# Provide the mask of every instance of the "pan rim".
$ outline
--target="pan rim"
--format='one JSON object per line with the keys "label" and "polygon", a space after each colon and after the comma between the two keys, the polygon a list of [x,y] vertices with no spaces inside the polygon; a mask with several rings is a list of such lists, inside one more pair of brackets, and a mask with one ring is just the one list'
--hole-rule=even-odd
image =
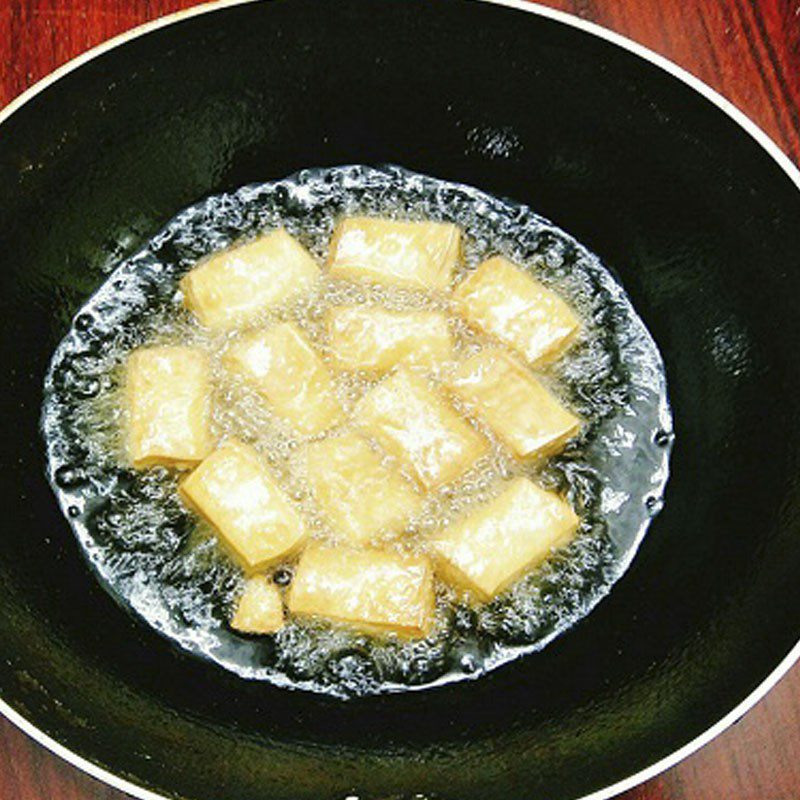
{"label": "pan rim", "polygon": [[[531,13],[583,31],[609,42],[645,60],[681,81],[727,115],[765,150],[800,191],[800,170],[768,134],[733,103],[692,73],[651,49],[621,34],[572,14],[545,6],[530,0],[471,0]],[[763,699],[800,659],[800,639],[768,676],[724,716],[702,733],[665,757],[617,782],[573,800],[608,800],[666,771],[699,750],[735,723]],[[196,16],[223,9],[267,0],[211,0],[193,7],[175,12],[139,25],[109,39],[66,62],[28,88],[0,110],[0,126],[51,85],[88,62],[123,44],[151,32]],[[0,714],[40,745],[89,776],[138,800],[173,800],[171,796],[158,793],[119,776],[61,744],[31,722],[0,697]]]}

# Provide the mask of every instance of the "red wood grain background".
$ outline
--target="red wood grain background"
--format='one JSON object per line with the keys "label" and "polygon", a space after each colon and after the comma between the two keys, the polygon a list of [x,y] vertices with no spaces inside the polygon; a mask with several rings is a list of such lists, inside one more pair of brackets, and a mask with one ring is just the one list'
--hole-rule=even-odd
{"label": "red wood grain background", "polygon": [[[599,23],[628,36],[665,55],[707,82],[746,112],[800,165],[800,0],[544,0],[547,4]],[[687,761],[623,796],[623,800],[797,800],[800,796],[800,669],[798,665],[745,719]],[[147,20],[196,4],[198,0],[0,0],[0,107],[68,59],[118,33]],[[0,718],[0,800],[122,800],[124,795],[98,783],[51,755]]]}

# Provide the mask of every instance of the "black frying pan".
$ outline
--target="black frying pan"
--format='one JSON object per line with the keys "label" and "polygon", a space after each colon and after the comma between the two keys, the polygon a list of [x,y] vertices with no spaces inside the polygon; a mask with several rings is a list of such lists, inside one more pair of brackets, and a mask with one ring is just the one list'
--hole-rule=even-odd
{"label": "black frying pan", "polygon": [[[605,797],[663,767],[747,708],[797,658],[800,627],[800,204],[798,175],[770,142],[706,91],[585,27],[537,9],[458,0],[274,0],[194,14],[97,55],[5,114],[0,131],[0,323],[2,327],[2,532],[0,536],[0,694],[5,712],[50,746],[59,741],[79,763],[138,796],[181,796],[198,800],[372,798],[423,793],[461,800]],[[116,606],[92,577],[47,485],[38,423],[43,373],[72,313],[120,257],[130,253],[179,209],[211,193],[288,175],[301,167],[389,161],[525,202],[587,244],[618,272],[666,358],[677,437],[666,503],[629,572],[592,614],[541,652],[473,681],[424,692],[342,701],[243,680],[182,653]],[[520,144],[504,155],[479,144],[485,129],[511,130]]]}

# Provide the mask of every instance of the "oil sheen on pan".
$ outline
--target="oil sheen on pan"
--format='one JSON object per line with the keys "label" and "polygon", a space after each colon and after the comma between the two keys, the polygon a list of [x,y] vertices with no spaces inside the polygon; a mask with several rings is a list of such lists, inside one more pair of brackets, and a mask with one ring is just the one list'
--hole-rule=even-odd
{"label": "oil sheen on pan", "polygon": [[[88,560],[109,593],[174,643],[244,677],[342,696],[415,689],[470,678],[538,650],[597,605],[627,568],[651,520],[662,504],[673,437],[663,363],[656,346],[614,275],[573,238],[524,206],[460,185],[390,167],[311,169],[273,183],[246,186],[233,193],[212,197],[181,212],[137,254],[120,264],[77,314],[47,373],[42,421],[52,487]],[[299,527],[279,553],[236,553],[216,534],[213,515],[192,503],[210,503],[199,469],[187,480],[186,464],[131,464],[125,437],[131,352],[208,353],[207,374],[190,359],[181,361],[182,392],[205,380],[210,390],[210,436],[249,481],[261,466],[271,477],[259,490],[269,494],[274,483]],[[344,592],[356,592],[367,511],[387,524],[377,543],[388,555],[368,564],[388,580],[397,580],[395,557],[405,559],[401,580],[429,579],[414,566],[448,548],[441,531],[463,533],[463,521],[545,497],[562,497],[575,535],[521,575],[482,576],[467,590],[438,570],[429,619],[395,630],[345,624],[313,614],[316,600],[301,591],[318,569],[335,570]],[[581,321],[580,332],[561,357],[535,362],[536,386],[578,421],[568,442],[546,458],[519,458],[527,443],[514,428],[514,412],[471,393],[471,373],[488,363],[502,388],[527,353],[491,354],[510,343],[464,319],[465,287],[499,279],[513,263],[565,301]],[[211,255],[281,228],[311,255],[270,311],[254,319],[227,318],[207,303],[205,320],[185,308],[198,288],[182,278]],[[401,281],[353,281],[345,259],[329,259],[337,224],[346,217],[451,223],[464,232],[451,287],[438,273],[409,274]],[[379,405],[390,390],[413,402],[432,393],[467,427],[464,466],[441,474],[412,458],[396,463]],[[384,471],[391,508],[374,505],[355,520],[342,515],[325,469],[339,454],[345,462]],[[281,347],[316,375],[313,410],[300,407],[284,381],[256,387],[239,376],[258,347]],[[384,330],[402,331],[385,347],[376,346],[375,318]],[[193,466],[211,446],[200,437],[187,451]],[[342,536],[355,555],[348,559],[335,555]],[[281,596],[299,611],[283,616]],[[240,296],[239,314],[252,298]],[[269,247],[293,247],[277,239]]]}

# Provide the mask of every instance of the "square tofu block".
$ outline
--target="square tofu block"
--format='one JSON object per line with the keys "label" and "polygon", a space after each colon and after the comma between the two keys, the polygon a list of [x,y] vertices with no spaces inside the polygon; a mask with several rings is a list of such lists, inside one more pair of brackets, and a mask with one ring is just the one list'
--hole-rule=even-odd
{"label": "square tofu block", "polygon": [[302,435],[316,435],[341,421],[343,413],[335,394],[329,371],[309,340],[295,324],[282,323],[265,330],[241,336],[230,345],[223,358],[227,368],[242,375],[268,402],[276,414],[285,420]]}
{"label": "square tofu block", "polygon": [[427,558],[412,558],[376,550],[359,550],[343,547],[330,547],[314,543],[301,555],[288,597],[288,608],[294,614],[318,616],[346,623],[374,632],[394,633],[407,638],[424,637],[430,630],[433,621],[434,597],[432,569]]}
{"label": "square tofu block", "polygon": [[204,326],[213,329],[228,329],[247,324],[264,311],[307,293],[313,288],[320,276],[320,269],[308,251],[282,228],[253,241],[215,254],[194,267],[180,282],[186,305]]}
{"label": "square tofu block", "polygon": [[129,414],[127,436],[128,453],[134,467],[140,469],[156,465],[184,468],[193,466],[207,455],[213,446],[210,430],[210,374],[208,360],[202,350],[174,345],[137,348],[128,358],[125,388],[127,410]]}
{"label": "square tofu block", "polygon": [[419,510],[422,501],[416,491],[397,470],[384,464],[379,456],[362,437],[356,434],[346,434],[310,444],[306,452],[306,470],[313,494],[326,517],[335,531],[351,544],[364,544],[379,533],[398,533],[409,518]]}
{"label": "square tofu block", "polygon": [[387,451],[406,465],[425,488],[429,490],[457,478],[488,450],[488,442],[452,409],[447,402],[429,388],[425,380],[401,367],[393,374],[369,391],[358,403],[355,414],[355,422],[365,434],[374,438]]}
{"label": "square tofu block", "polygon": [[234,615],[231,620],[231,627],[242,632],[257,634],[269,634],[277,631],[284,625],[284,613],[281,595],[277,587],[264,576],[256,576],[247,580],[244,590],[240,598]]}
{"label": "square tofu block", "polygon": [[450,357],[453,349],[453,342],[445,315],[439,312],[425,311],[392,311],[370,306],[335,306],[328,311],[326,319],[332,353],[337,367],[344,370],[362,370],[383,373],[401,362],[412,365],[429,367]]}
{"label": "square tofu block", "polygon": [[432,537],[430,543],[442,576],[455,585],[470,591],[481,601],[488,601],[507,588],[525,573],[547,558],[553,549],[567,544],[577,530],[580,521],[569,505],[556,494],[543,490],[524,477],[512,479],[501,494]]}
{"label": "square tofu block", "polygon": [[469,408],[479,415],[518,458],[555,454],[563,448],[567,441],[579,431],[581,421],[566,409],[529,371],[497,348],[489,348],[468,359],[459,365],[448,383],[448,388],[461,398]]}
{"label": "square tofu block", "polygon": [[440,290],[449,287],[453,270],[461,256],[461,233],[458,227],[449,223],[398,221],[382,218],[354,217],[343,219],[336,227],[330,245],[328,261],[331,276],[358,282],[369,282],[387,286],[431,290]]}
{"label": "square tofu block", "polygon": [[180,494],[187,504],[208,521],[216,530],[222,541],[247,569],[252,571],[266,567],[296,551],[305,541],[306,529],[300,514],[288,498],[273,480],[254,449],[235,440],[229,440],[203,461],[180,485]]}
{"label": "square tofu block", "polygon": [[470,324],[514,349],[532,364],[541,364],[555,359],[565,350],[578,334],[580,327],[579,319],[568,305],[557,294],[540,283],[525,271],[503,257],[493,257],[483,263],[454,290],[454,297],[461,313]]}

